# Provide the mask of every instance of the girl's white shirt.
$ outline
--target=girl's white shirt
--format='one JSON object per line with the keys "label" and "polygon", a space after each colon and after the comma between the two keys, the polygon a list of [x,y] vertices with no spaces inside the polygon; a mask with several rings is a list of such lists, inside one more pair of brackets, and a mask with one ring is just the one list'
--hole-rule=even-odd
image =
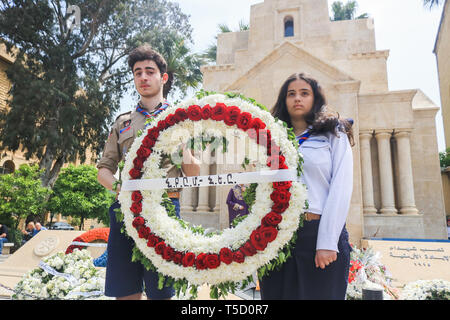
{"label": "girl's white shirt", "polygon": [[309,208],[305,211],[321,215],[319,226],[317,241],[316,250],[322,249],[331,250],[338,252],[338,243],[339,237],[345,224],[350,205],[353,187],[353,158],[351,146],[347,136],[343,131],[338,131],[338,137],[332,133],[317,135],[311,135],[306,141],[302,143],[298,150],[304,157],[302,181],[307,187]]}

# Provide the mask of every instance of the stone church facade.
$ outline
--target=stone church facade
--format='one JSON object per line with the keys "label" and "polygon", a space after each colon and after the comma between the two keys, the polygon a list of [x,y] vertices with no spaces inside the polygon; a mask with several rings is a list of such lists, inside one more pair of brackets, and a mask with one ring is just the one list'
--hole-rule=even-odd
{"label": "stone church facade", "polygon": [[[446,239],[444,202],[439,164],[435,122],[435,117],[439,108],[419,89],[389,91],[386,62],[389,56],[389,50],[380,51],[376,49],[374,24],[372,19],[365,19],[342,21],[330,21],[327,0],[267,0],[251,7],[249,31],[218,34],[216,65],[203,66],[204,89],[220,92],[239,92],[271,108],[275,102],[280,86],[288,76],[295,72],[304,72],[316,78],[324,89],[329,105],[343,117],[354,119],[355,146],[353,148],[354,164],[353,193],[347,224],[351,239],[357,244],[362,237]],[[219,214],[219,222],[223,228],[227,218],[227,210],[224,205],[217,207],[217,202],[225,203],[226,191],[200,188],[196,190],[183,190],[182,203],[185,212],[206,212],[204,218]],[[203,167],[202,174],[212,174],[219,171],[217,165]]]}

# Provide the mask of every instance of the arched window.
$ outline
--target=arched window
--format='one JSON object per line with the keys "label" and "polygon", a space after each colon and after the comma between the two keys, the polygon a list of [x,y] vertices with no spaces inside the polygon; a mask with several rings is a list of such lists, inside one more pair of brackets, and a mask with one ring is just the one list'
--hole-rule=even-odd
{"label": "arched window", "polygon": [[7,160],[7,162],[6,160],[1,168],[0,166],[0,174],[6,174],[13,173],[15,170],[15,165],[13,161],[9,160]]}
{"label": "arched window", "polygon": [[284,19],[284,36],[286,37],[290,37],[294,36],[294,25],[293,18],[290,16],[289,16]]}

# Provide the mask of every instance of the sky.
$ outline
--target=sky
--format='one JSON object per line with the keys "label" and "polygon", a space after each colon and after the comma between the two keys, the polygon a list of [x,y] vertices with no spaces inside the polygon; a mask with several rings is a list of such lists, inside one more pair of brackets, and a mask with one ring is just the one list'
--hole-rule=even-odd
{"label": "sky", "polygon": [[[421,89],[439,108],[441,105],[436,58],[433,52],[443,6],[431,9],[425,8],[422,0],[358,0],[357,14],[366,13],[374,20],[376,43],[377,50],[390,50],[390,54],[387,62],[389,90],[394,91],[398,90]],[[190,23],[193,29],[193,43],[192,50],[196,52],[202,52],[215,41],[215,37],[218,32],[218,24],[225,23],[233,30],[237,30],[241,20],[249,24],[251,5],[264,2],[261,0],[175,0],[180,6],[183,13],[190,15]],[[436,119],[438,150],[442,152],[445,148],[441,110],[437,112]],[[121,101],[120,113],[127,111],[134,106],[136,97],[127,94]],[[334,0],[328,0],[329,8]]]}

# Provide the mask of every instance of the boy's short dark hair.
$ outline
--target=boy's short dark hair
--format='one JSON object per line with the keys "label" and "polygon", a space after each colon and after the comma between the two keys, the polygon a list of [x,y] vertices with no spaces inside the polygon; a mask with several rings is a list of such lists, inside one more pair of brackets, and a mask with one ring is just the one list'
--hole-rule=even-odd
{"label": "boy's short dark hair", "polygon": [[128,59],[128,63],[132,72],[134,66],[136,62],[147,60],[153,60],[158,67],[161,74],[167,73],[167,64],[164,58],[157,52],[151,48],[148,44],[144,44],[132,50],[129,55]]}

